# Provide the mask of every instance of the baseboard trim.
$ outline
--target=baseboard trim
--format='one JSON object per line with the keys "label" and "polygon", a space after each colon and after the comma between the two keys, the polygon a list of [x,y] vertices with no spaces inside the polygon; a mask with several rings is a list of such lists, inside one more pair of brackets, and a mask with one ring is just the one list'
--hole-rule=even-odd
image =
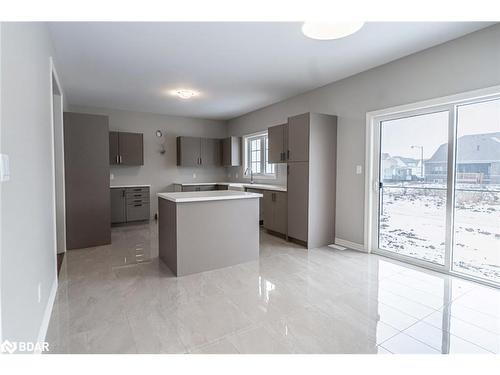
{"label": "baseboard trim", "polygon": [[[41,343],[45,341],[49,325],[55,299],[57,293],[58,285],[57,275],[53,283],[46,307],[39,332],[37,342]],[[41,350],[36,350],[33,354],[41,354]]]}
{"label": "baseboard trim", "polygon": [[335,238],[335,244],[341,246],[342,246],[355,250],[363,252],[367,252],[365,249],[363,244],[360,244],[342,239],[340,238]]}

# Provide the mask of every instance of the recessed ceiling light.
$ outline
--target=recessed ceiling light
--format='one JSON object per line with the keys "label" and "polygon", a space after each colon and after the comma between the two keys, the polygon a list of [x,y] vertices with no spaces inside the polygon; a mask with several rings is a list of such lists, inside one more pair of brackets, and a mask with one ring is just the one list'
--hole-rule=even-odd
{"label": "recessed ceiling light", "polygon": [[177,96],[182,99],[189,99],[198,95],[199,95],[199,93],[193,90],[185,89],[177,89],[170,92],[172,93],[172,94]]}
{"label": "recessed ceiling light", "polygon": [[313,39],[322,40],[330,40],[342,38],[352,34],[360,30],[364,24],[364,22],[304,22],[302,29],[303,34],[308,37]]}

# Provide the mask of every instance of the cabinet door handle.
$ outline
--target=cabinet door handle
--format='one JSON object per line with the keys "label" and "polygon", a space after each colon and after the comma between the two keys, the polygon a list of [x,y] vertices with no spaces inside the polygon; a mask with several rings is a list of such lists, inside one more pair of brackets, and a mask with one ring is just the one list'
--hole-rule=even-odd
{"label": "cabinet door handle", "polygon": [[291,151],[287,150],[287,159],[290,159],[290,152]]}
{"label": "cabinet door handle", "polygon": [[115,163],[118,164],[119,163],[119,159],[117,154],[115,158]]}

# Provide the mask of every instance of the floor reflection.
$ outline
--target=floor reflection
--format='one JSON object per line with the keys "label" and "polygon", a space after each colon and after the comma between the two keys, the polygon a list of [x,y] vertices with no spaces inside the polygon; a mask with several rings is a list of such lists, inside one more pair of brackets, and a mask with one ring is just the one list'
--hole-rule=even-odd
{"label": "floor reflection", "polygon": [[380,353],[498,353],[500,349],[500,291],[481,285],[411,266],[383,257],[352,251],[340,251],[329,248],[307,250],[261,231],[260,260],[209,272],[177,278],[158,260],[156,224],[113,227],[112,245],[67,252],[61,273],[61,279],[47,338],[52,353]]}

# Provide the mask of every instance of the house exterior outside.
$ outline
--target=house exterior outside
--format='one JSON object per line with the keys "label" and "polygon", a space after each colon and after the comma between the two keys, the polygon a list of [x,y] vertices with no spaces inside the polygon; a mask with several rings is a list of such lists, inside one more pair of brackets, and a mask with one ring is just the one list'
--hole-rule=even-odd
{"label": "house exterior outside", "polygon": [[383,181],[388,182],[392,182],[415,181],[421,179],[421,162],[416,159],[398,156],[391,156],[387,153],[383,153],[381,156],[381,168],[383,176]]}
{"label": "house exterior outside", "polygon": [[[457,163],[456,180],[458,183],[483,184],[500,184],[500,132],[482,134],[466,135],[457,139]],[[444,143],[438,148],[431,158],[425,161],[425,182],[445,183],[447,178],[447,152],[448,144]]]}

